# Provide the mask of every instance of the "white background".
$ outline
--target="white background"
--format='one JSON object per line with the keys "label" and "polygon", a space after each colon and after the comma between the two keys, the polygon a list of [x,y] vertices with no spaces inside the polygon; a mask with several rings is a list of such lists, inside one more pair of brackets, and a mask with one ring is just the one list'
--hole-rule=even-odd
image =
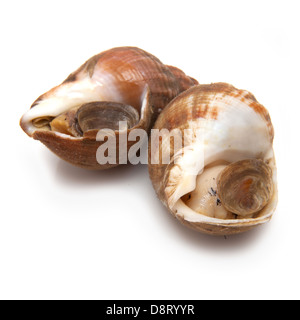
{"label": "white background", "polygon": [[[174,1],[52,1],[2,1],[0,7],[1,57],[1,158],[0,269],[0,298],[5,299],[300,299],[300,277],[299,234],[300,219],[299,168],[299,121],[300,115],[299,82],[299,1]],[[202,83],[224,81],[251,92],[269,109],[275,129],[274,146],[278,162],[279,204],[271,223],[245,234],[227,237],[213,237],[197,233],[182,226],[167,212],[156,197],[149,179],[146,165],[121,167],[105,172],[92,172],[74,167],[57,158],[39,142],[28,138],[18,125],[20,117],[40,94],[58,84],[92,55],[113,47],[125,45],[138,46],[155,55],[165,63],[177,66]]]}

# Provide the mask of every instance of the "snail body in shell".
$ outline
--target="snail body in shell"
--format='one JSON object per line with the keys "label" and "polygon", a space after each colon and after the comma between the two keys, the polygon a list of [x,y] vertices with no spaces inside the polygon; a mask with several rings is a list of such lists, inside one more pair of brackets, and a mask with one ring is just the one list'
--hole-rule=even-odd
{"label": "snail body in shell", "polygon": [[[275,158],[273,150],[274,131],[268,111],[260,104],[250,92],[237,89],[231,85],[224,83],[216,83],[208,85],[197,85],[182,93],[170,102],[159,116],[154,126],[154,130],[160,130],[167,129],[171,134],[162,135],[161,139],[155,142],[149,141],[149,174],[154,188],[159,198],[171,213],[181,222],[185,225],[202,232],[215,235],[225,235],[243,232],[270,220],[277,204],[277,183]],[[169,155],[170,162],[164,162],[162,155],[165,150]],[[182,141],[181,145],[175,147],[175,140]],[[173,139],[173,144],[169,141],[171,135]]]}
{"label": "snail body in shell", "polygon": [[[165,65],[153,55],[136,47],[118,47],[103,52],[86,61],[79,69],[69,75],[65,81],[39,97],[21,119],[20,124],[23,130],[31,137],[40,141],[61,158],[77,166],[92,169],[105,169],[119,164],[99,164],[96,158],[97,151],[103,142],[96,140],[97,132],[101,129],[108,129],[114,131],[117,137],[121,133],[118,126],[119,121],[127,121],[126,135],[133,129],[142,129],[146,131],[150,129],[161,110],[176,96],[181,92],[196,84],[197,81],[187,76],[177,68]],[[129,149],[132,142],[128,142]],[[121,158],[117,153],[117,159]]]}

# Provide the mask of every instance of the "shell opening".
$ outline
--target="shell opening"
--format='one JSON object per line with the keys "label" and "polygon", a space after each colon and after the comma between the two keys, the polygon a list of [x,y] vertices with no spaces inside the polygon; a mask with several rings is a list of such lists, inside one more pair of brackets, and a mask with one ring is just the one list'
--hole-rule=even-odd
{"label": "shell opening", "polygon": [[[34,132],[38,130],[42,130],[65,134],[73,137],[80,138],[88,132],[88,136],[93,131],[99,130],[105,128],[116,130],[119,129],[119,121],[126,121],[129,129],[137,125],[141,119],[145,117],[145,112],[149,112],[149,88],[146,84],[142,92],[137,91],[133,106],[122,97],[116,97],[116,100],[110,100],[111,96],[101,87],[96,87],[93,81],[84,79],[80,81],[76,81],[72,83],[64,83],[52,90],[51,95],[40,98],[33,104],[31,109],[23,116],[20,123],[22,128],[28,135],[33,136]],[[140,113],[136,110],[140,110]]]}
{"label": "shell opening", "polygon": [[[168,205],[178,218],[191,222],[216,223],[233,225],[248,222],[259,224],[269,219],[272,215],[277,203],[277,191],[276,186],[277,182],[275,161],[272,153],[266,155],[263,160],[252,159],[233,162],[233,163],[223,160],[214,161],[208,163],[198,171],[198,174],[191,174],[184,171],[178,172],[178,166],[175,166],[170,172],[167,183],[170,187],[165,189]],[[237,210],[228,207],[228,200],[224,197],[223,193],[231,195],[234,194],[226,185],[224,189],[224,181],[235,181],[231,179],[224,180],[223,174],[230,171],[233,175],[238,172],[237,167],[243,172],[245,179],[241,178],[240,183],[243,188],[243,180],[246,185],[244,187],[244,197],[241,197],[242,201],[236,200],[232,203],[241,203],[244,210]],[[253,205],[245,210],[245,203],[247,206],[249,194],[252,195],[254,200],[259,202],[259,205]],[[230,186],[236,191],[234,199],[241,195],[241,189],[234,183]],[[252,172],[252,178],[254,184],[249,187],[250,183],[249,178],[249,167]],[[182,183],[182,181],[189,181],[189,183]],[[180,177],[179,181],[174,177]],[[223,184],[220,188],[220,180]],[[259,179],[256,176],[261,175]]]}
{"label": "shell opening", "polygon": [[182,197],[184,203],[195,212],[214,218],[223,219],[234,219],[255,218],[270,200],[273,194],[273,189],[272,170],[264,161],[255,159],[250,159],[239,161],[229,164],[227,163],[211,165],[205,168],[203,172],[197,176],[195,189]]}

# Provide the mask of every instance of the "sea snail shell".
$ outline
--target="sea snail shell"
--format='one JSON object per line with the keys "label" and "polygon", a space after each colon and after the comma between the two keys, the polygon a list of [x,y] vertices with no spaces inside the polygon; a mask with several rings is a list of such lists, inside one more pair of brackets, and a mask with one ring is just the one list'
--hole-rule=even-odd
{"label": "sea snail shell", "polygon": [[[194,86],[173,99],[158,117],[153,129],[165,129],[173,134],[163,134],[158,142],[154,143],[152,134],[149,143],[149,174],[158,197],[172,214],[185,225],[202,232],[215,235],[225,235],[243,232],[270,220],[277,204],[277,187],[275,158],[272,145],[274,134],[272,123],[268,112],[255,98],[252,94],[244,90],[239,90],[226,83],[214,83],[216,84]],[[167,148],[170,155],[170,162],[163,162],[162,154]],[[174,142],[180,139],[183,143],[176,147]],[[173,136],[173,143],[168,143]],[[155,164],[152,159],[159,159]]]}
{"label": "sea snail shell", "polygon": [[[128,133],[133,129],[143,129],[147,132],[153,124],[159,113],[171,100],[181,92],[195,85],[197,81],[187,76],[177,68],[165,65],[152,55],[136,47],[119,47],[101,53],[88,60],[77,70],[69,75],[65,81],[39,97],[33,104],[30,110],[23,115],[20,122],[22,129],[31,137],[40,141],[61,158],[77,166],[93,169],[104,169],[114,166],[110,164],[102,165],[97,162],[96,156],[97,148],[104,142],[96,141],[96,135],[99,129],[107,128],[115,131],[117,137],[119,133],[117,124],[121,121],[127,121]],[[128,142],[128,148],[133,142]],[[120,159],[118,153],[116,159]]]}

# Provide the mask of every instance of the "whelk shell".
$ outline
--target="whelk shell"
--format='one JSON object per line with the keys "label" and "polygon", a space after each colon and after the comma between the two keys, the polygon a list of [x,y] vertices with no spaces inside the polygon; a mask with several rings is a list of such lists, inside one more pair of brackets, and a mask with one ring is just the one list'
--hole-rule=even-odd
{"label": "whelk shell", "polygon": [[[103,142],[96,140],[96,135],[99,129],[107,128],[114,130],[117,136],[122,133],[117,130],[117,122],[127,120],[128,128],[127,135],[133,129],[144,129],[148,132],[161,110],[178,94],[196,84],[197,81],[187,76],[177,68],[165,65],[154,56],[144,50],[134,47],[118,47],[103,52],[86,61],[79,69],[69,75],[65,81],[42,95],[34,102],[29,111],[24,114],[20,122],[22,129],[31,137],[40,141],[61,158],[77,166],[92,169],[105,169],[114,166],[110,164],[102,165],[97,162],[96,155],[97,150]],[[128,150],[134,142],[128,141]],[[120,158],[118,153],[116,159]]]}
{"label": "whelk shell", "polygon": [[[159,116],[154,126],[158,130],[166,129],[173,134],[163,134],[157,146],[150,140],[149,145],[149,174],[154,188],[159,198],[171,213],[182,223],[187,226],[202,232],[215,235],[227,235],[243,232],[269,221],[277,205],[277,188],[276,167],[273,146],[274,131],[268,111],[260,104],[250,92],[237,89],[231,85],[224,83],[194,86],[172,100]],[[170,161],[165,164],[162,160],[162,154],[166,148],[170,155]],[[183,142],[177,149],[174,142],[177,138]],[[160,159],[156,164],[150,162],[153,158]],[[171,135],[174,143],[169,143]]]}

